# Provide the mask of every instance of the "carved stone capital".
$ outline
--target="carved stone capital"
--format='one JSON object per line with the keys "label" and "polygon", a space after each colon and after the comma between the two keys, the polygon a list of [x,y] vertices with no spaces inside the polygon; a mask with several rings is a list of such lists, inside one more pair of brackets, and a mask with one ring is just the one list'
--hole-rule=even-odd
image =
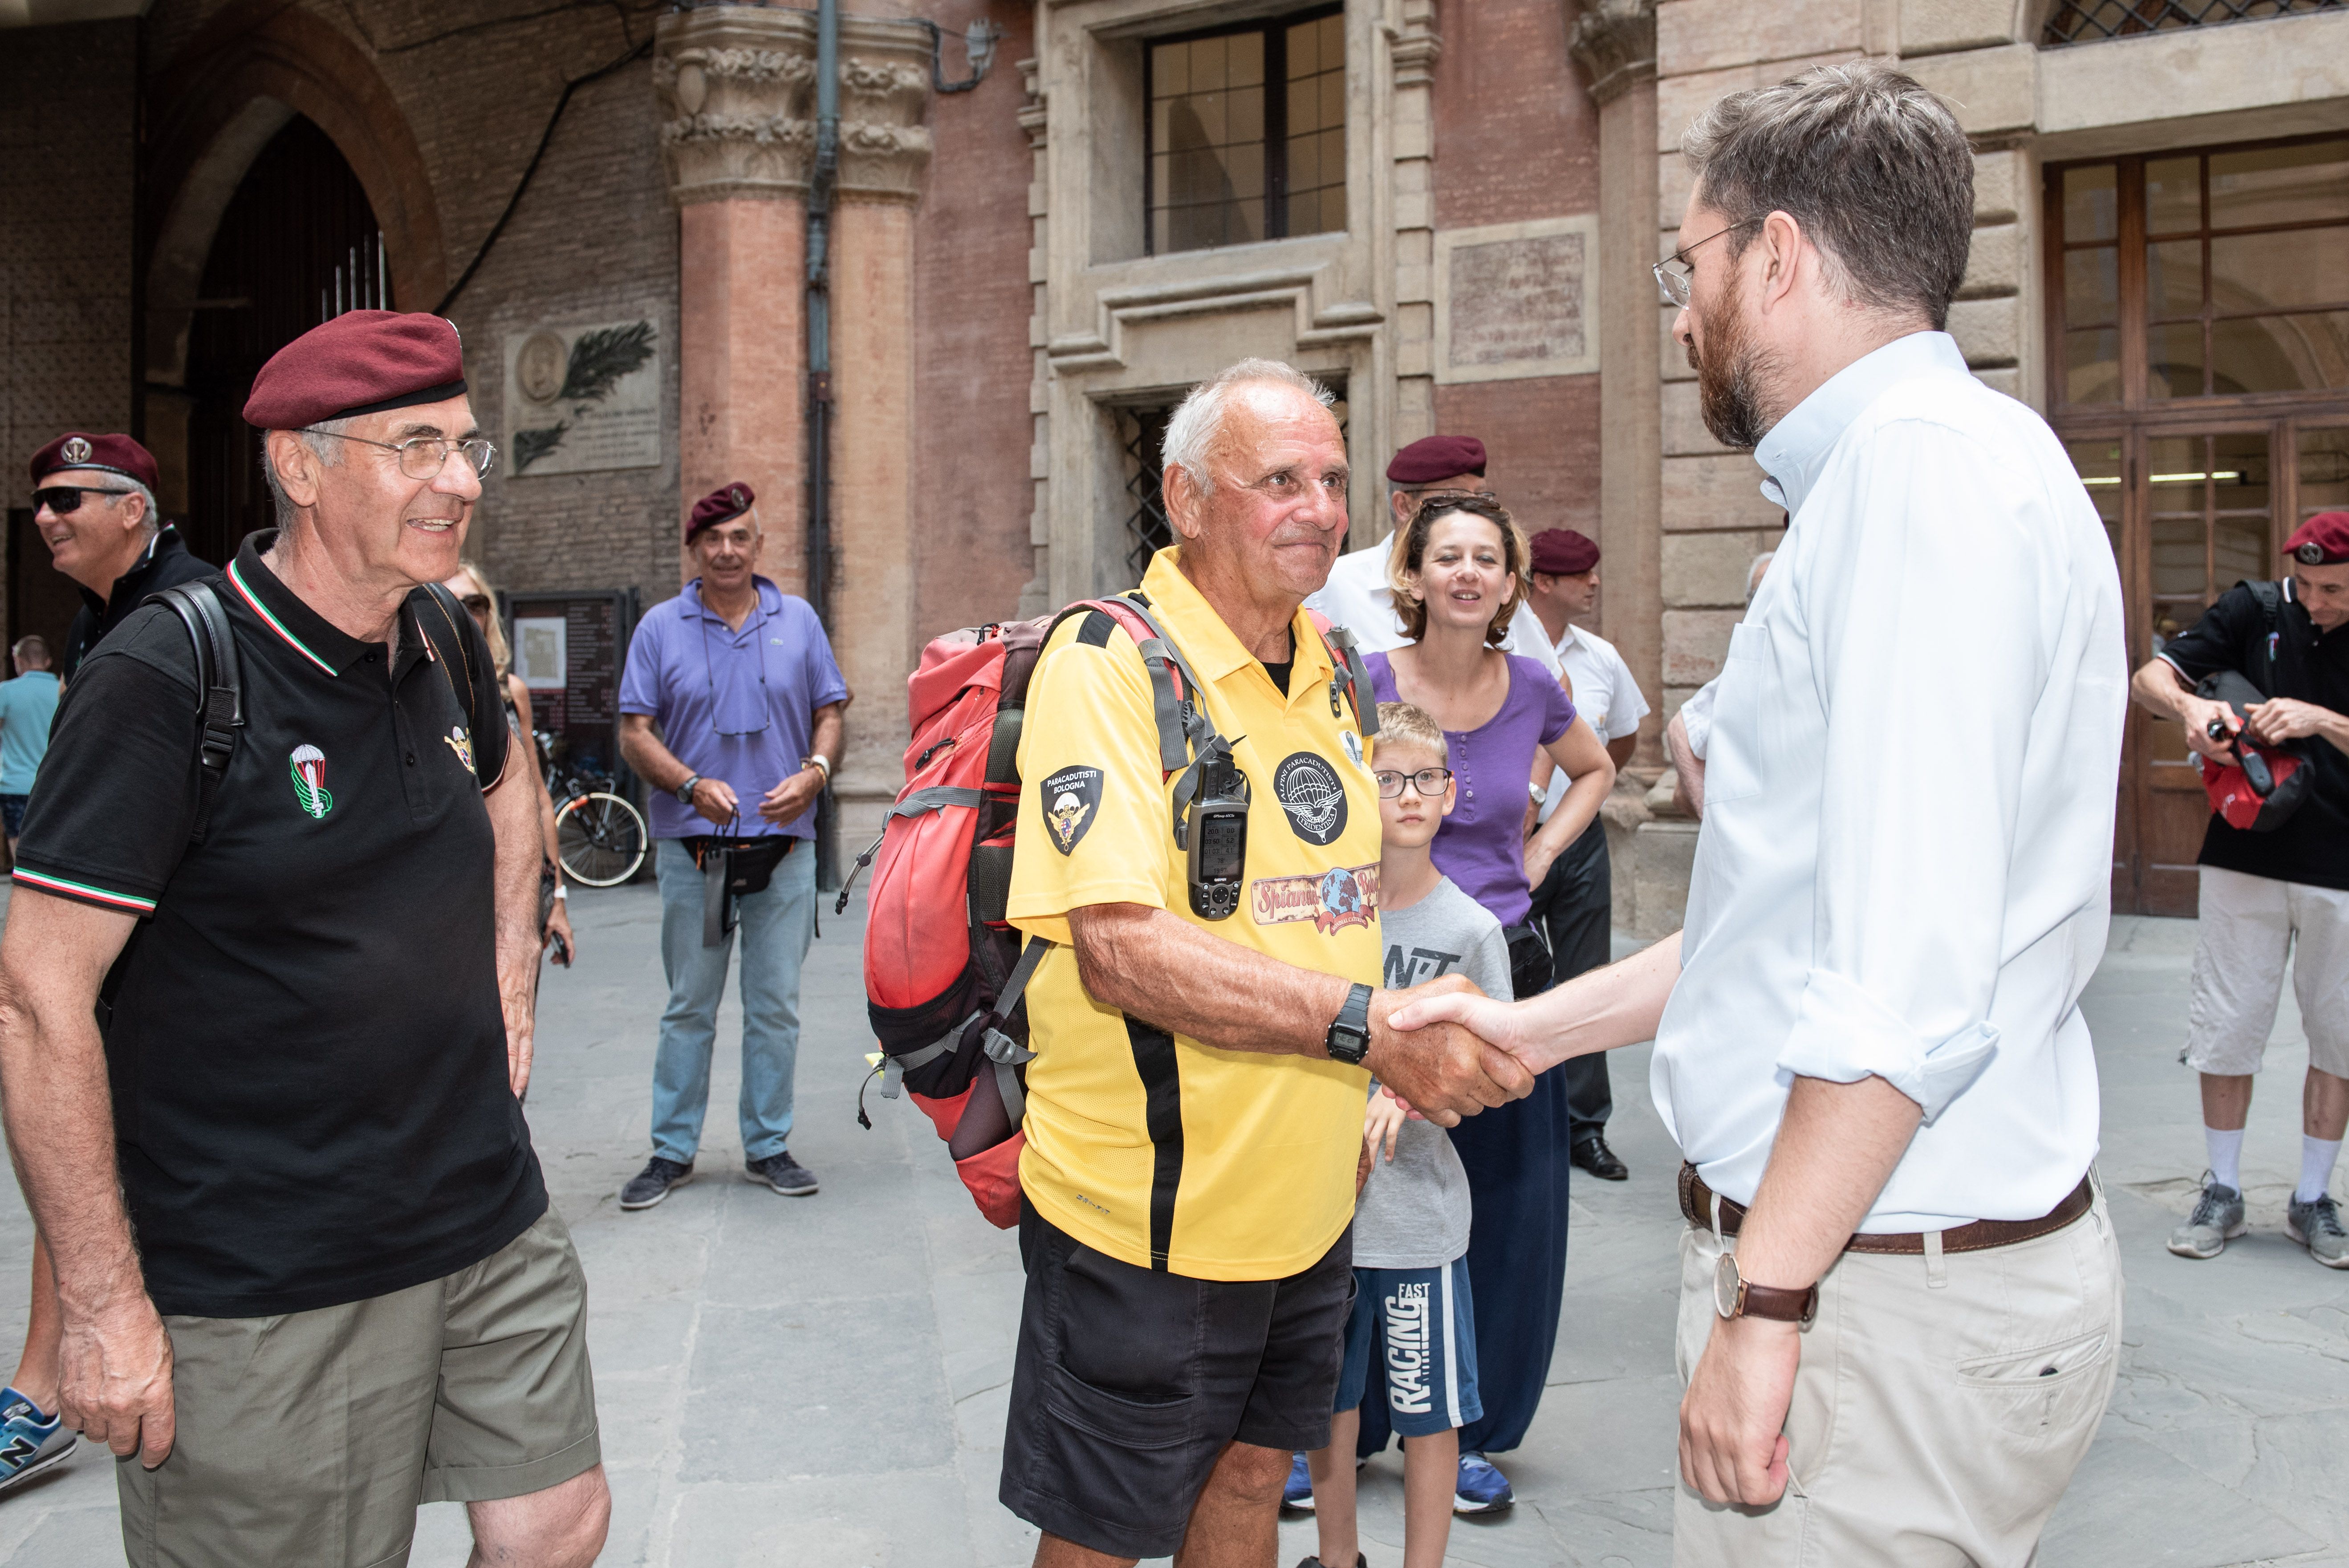
{"label": "carved stone capital", "polygon": [[1442,52],[1442,39],[1438,32],[1435,0],[1405,0],[1400,26],[1391,31],[1391,54],[1396,88],[1423,87],[1432,84],[1434,68]]}
{"label": "carved stone capital", "polygon": [[909,23],[854,16],[843,18],[838,190],[845,198],[910,202],[918,199],[919,181],[934,150],[931,133],[923,123],[932,87],[932,40],[928,30]]}
{"label": "carved stone capital", "polygon": [[805,193],[813,140],[814,33],[808,13],[794,10],[726,6],[668,14],[657,25],[653,78],[665,115],[659,136],[673,197],[680,205],[740,198],[799,199]]}
{"label": "carved stone capital", "polygon": [[1590,96],[1602,106],[1639,83],[1654,79],[1656,66],[1656,0],[1583,0],[1569,37],[1570,50],[1590,77]]}
{"label": "carved stone capital", "polygon": [[1047,144],[1048,108],[1040,79],[1040,61],[1035,57],[1018,62],[1017,68],[1021,76],[1026,100],[1017,116],[1018,122],[1027,133],[1031,150],[1040,150]]}

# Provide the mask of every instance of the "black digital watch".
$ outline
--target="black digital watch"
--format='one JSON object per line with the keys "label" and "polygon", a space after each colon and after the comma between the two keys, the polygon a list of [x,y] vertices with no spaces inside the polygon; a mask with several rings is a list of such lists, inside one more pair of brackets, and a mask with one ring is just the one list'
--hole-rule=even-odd
{"label": "black digital watch", "polygon": [[1373,990],[1369,985],[1357,983],[1352,985],[1336,1019],[1330,1026],[1325,1037],[1326,1051],[1331,1059],[1351,1065],[1360,1065],[1366,1056],[1370,1041],[1369,1003]]}

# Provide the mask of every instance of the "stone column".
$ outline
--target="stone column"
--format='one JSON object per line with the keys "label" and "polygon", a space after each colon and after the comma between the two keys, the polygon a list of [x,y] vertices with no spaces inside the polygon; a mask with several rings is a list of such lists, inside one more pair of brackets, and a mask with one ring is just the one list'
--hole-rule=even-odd
{"label": "stone column", "polygon": [[904,685],[926,630],[914,624],[914,530],[918,526],[913,436],[915,361],[914,227],[921,180],[933,147],[924,116],[931,83],[929,34],[913,24],[851,16],[843,18],[839,174],[831,275],[833,385],[837,414],[833,449],[833,640],[843,674],[857,699],[837,787],[844,846],[861,847],[876,832],[902,779],[902,753],[907,735]]}
{"label": "stone column", "polygon": [[1634,767],[1661,767],[1663,722],[1660,409],[1656,395],[1661,366],[1656,290],[1651,271],[1656,253],[1657,210],[1655,0],[1587,0],[1573,25],[1570,47],[1590,77],[1589,92],[1600,109],[1599,336],[1601,389],[1600,546],[1604,562],[1600,633],[1618,645],[1652,710],[1641,727]]}
{"label": "stone column", "polygon": [[[678,360],[680,379],[679,528],[695,500],[722,483],[740,479],[753,486],[765,540],[761,567],[789,593],[805,593],[804,335],[803,272],[806,183],[812,140],[813,23],[808,12],[725,5],[663,15],[657,26],[655,82],[666,117],[660,139],[673,194],[681,208]],[[679,546],[680,581],[694,574],[690,558]]]}

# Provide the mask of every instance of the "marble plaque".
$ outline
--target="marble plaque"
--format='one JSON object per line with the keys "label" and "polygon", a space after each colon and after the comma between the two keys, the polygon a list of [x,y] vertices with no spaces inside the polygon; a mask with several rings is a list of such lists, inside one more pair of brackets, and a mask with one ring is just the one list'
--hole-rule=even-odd
{"label": "marble plaque", "polygon": [[504,468],[514,478],[657,466],[661,460],[660,401],[660,346],[657,326],[647,318],[566,327],[539,327],[508,335],[505,343],[506,375]]}
{"label": "marble plaque", "polygon": [[1597,334],[1597,225],[1595,214],[1440,232],[1435,236],[1435,379],[1445,383],[1585,374],[1599,369]]}

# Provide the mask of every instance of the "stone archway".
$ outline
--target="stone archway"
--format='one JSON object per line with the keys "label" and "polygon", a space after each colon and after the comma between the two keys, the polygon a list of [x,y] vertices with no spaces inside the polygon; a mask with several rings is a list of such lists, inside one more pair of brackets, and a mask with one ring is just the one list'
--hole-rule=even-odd
{"label": "stone archway", "polygon": [[164,70],[148,98],[148,235],[144,385],[148,394],[148,428],[169,481],[175,428],[172,389],[183,384],[189,331],[201,275],[223,211],[255,156],[295,113],[310,119],[334,141],[365,190],[381,225],[395,304],[405,309],[430,309],[446,291],[449,274],[441,222],[423,156],[398,100],[364,48],[331,25],[281,0],[243,0],[208,21]]}

